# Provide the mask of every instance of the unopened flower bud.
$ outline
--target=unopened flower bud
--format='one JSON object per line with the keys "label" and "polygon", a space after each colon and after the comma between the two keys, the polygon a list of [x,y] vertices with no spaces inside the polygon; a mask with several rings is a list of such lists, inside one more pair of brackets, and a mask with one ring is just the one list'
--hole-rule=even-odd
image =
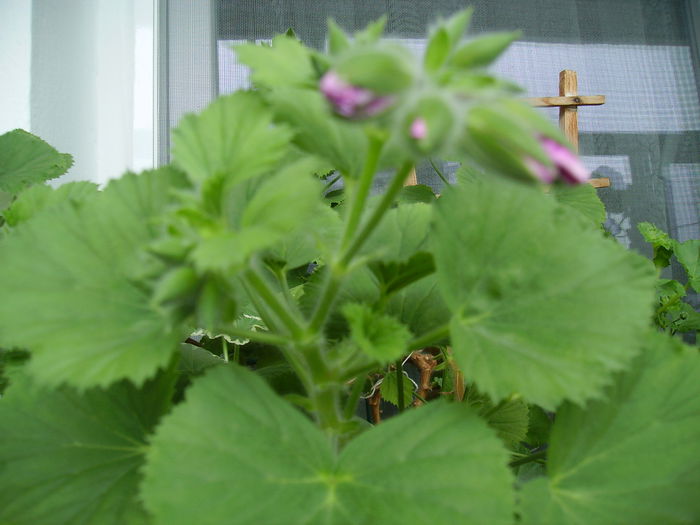
{"label": "unopened flower bud", "polygon": [[535,177],[541,181],[548,184],[559,178],[570,184],[575,185],[584,183],[590,179],[590,173],[583,165],[579,157],[572,152],[566,147],[552,139],[545,137],[540,137],[540,143],[545,153],[550,159],[554,166],[550,168],[531,158],[526,159],[526,163]]}
{"label": "unopened flower bud", "polygon": [[393,102],[393,96],[380,96],[370,90],[349,84],[333,71],[329,71],[321,78],[319,86],[320,90],[333,107],[336,113],[347,118],[365,118],[379,114]]}
{"label": "unopened flower bud", "polygon": [[427,135],[427,123],[425,119],[421,117],[416,117],[413,121],[410,127],[410,135],[412,139],[419,140],[424,139]]}

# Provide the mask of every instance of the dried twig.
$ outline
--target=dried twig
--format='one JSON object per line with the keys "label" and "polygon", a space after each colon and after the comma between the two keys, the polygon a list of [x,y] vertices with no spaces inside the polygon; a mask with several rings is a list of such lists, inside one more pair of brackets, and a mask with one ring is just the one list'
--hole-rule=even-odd
{"label": "dried twig", "polygon": [[411,354],[410,359],[413,364],[419,369],[420,379],[417,393],[419,397],[417,397],[413,403],[415,407],[423,404],[423,401],[419,398],[427,399],[428,393],[432,390],[431,385],[433,371],[437,365],[437,360],[429,353],[422,351],[416,351]]}

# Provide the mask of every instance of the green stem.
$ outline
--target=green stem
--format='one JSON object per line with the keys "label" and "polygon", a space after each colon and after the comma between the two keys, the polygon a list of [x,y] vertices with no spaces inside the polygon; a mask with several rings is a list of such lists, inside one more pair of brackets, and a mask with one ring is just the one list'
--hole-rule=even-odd
{"label": "green stem", "polygon": [[253,289],[259,296],[265,304],[295,338],[300,338],[303,332],[300,323],[290,314],[288,306],[284,305],[279,299],[266,280],[257,269],[253,268],[248,270],[245,275],[247,281]]}
{"label": "green stem", "polygon": [[226,339],[222,337],[222,346],[224,361],[229,362],[228,346],[227,343]]}
{"label": "green stem", "polygon": [[363,245],[383,217],[387,210],[391,208],[397,195],[402,188],[405,181],[413,165],[411,162],[405,162],[399,169],[391,181],[380,202],[372,211],[371,215],[354,236],[350,244],[342,253],[339,262],[340,268],[345,268]]}
{"label": "green stem", "polygon": [[404,377],[402,365],[402,361],[403,360],[399,359],[396,364],[397,383],[398,405],[399,412],[403,412],[405,409],[405,403],[403,385]]}
{"label": "green stem", "polygon": [[314,405],[317,423],[327,434],[331,441],[332,446],[337,450],[338,444],[338,439],[341,435],[344,424],[344,419],[339,407],[340,395],[340,385],[336,383],[328,385],[322,388],[317,388],[310,397]]}
{"label": "green stem", "polygon": [[511,461],[509,464],[510,467],[515,467],[519,466],[535,461],[542,459],[545,459],[547,454],[547,450],[542,450],[532,454],[516,460]]}
{"label": "green stem", "polygon": [[345,419],[349,420],[354,416],[357,406],[357,404],[361,396],[364,389],[365,377],[363,376],[357,376],[352,384],[352,388],[346,401],[346,402],[343,414]]}
{"label": "green stem", "polygon": [[320,299],[317,303],[314,311],[308,325],[307,332],[314,333],[318,332],[325,322],[331,307],[341,283],[342,273],[337,271],[333,265],[328,266],[328,274],[325,279]]}
{"label": "green stem", "polygon": [[365,208],[365,205],[371,189],[383,144],[382,140],[375,136],[370,136],[367,157],[355,191],[352,192],[348,216],[341,244],[341,249],[346,247],[355,233]]}
{"label": "green stem", "polygon": [[436,343],[449,337],[449,324],[444,324],[427,332],[416,338],[415,338],[408,343],[408,350],[416,350],[421,349]]}
{"label": "green stem", "polygon": [[234,343],[234,347],[233,360],[236,364],[240,364],[240,345]]}

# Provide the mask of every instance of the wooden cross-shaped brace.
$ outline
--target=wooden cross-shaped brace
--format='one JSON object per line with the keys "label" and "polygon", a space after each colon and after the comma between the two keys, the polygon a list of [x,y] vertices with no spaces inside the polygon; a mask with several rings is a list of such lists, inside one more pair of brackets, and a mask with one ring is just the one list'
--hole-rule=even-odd
{"label": "wooden cross-shaped brace", "polygon": [[[562,131],[574,148],[575,152],[578,153],[579,147],[579,140],[577,110],[579,106],[601,105],[605,103],[605,95],[578,95],[577,72],[570,70],[562,70],[559,75],[559,97],[542,97],[525,99],[534,107],[559,107],[559,123]],[[589,181],[592,186],[599,188],[611,186],[609,178],[596,178]]]}

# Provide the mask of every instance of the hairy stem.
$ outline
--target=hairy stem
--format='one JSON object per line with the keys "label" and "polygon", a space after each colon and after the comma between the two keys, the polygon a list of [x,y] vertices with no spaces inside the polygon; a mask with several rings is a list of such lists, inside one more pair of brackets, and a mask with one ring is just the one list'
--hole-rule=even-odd
{"label": "hairy stem", "polygon": [[362,394],[364,388],[365,378],[364,376],[357,376],[352,382],[352,387],[346,402],[344,410],[344,417],[349,420],[354,416],[357,406],[357,404]]}
{"label": "hairy stem", "polygon": [[542,459],[546,459],[547,451],[546,449],[534,453],[529,455],[510,462],[509,465],[511,467],[515,467],[519,466],[535,461]]}
{"label": "hairy stem", "polygon": [[402,363],[403,365],[402,359],[398,359],[396,364],[397,384],[397,397],[399,413],[405,411],[405,403],[403,386],[404,380],[403,368]]}
{"label": "hairy stem", "polygon": [[379,204],[373,209],[371,214],[359,230],[354,236],[350,244],[342,253],[340,259],[340,263],[341,267],[346,267],[368,238],[380,221],[384,215],[392,206],[397,195],[402,188],[405,181],[413,166],[412,162],[406,162],[401,166],[392,179]]}
{"label": "hairy stem", "polygon": [[259,270],[252,268],[247,271],[245,275],[245,279],[262,300],[267,308],[274,314],[294,338],[300,338],[303,332],[301,325],[292,315],[289,310],[289,306],[282,303],[264,277],[260,274]]}
{"label": "hairy stem", "polygon": [[[379,204],[372,212],[370,216],[353,236],[346,249],[341,249],[341,253],[338,259],[329,265],[329,273],[324,283],[320,297],[306,331],[313,333],[321,328],[329,315],[331,306],[345,274],[349,263],[380,221],[383,216],[393,204],[395,198],[401,188],[412,167],[412,163],[406,162],[398,170]],[[356,206],[358,201],[354,201]]]}
{"label": "hairy stem", "polygon": [[377,168],[380,153],[384,142],[375,136],[369,136],[369,146],[366,161],[362,172],[358,181],[357,186],[350,196],[350,206],[341,244],[341,249],[346,248],[356,231],[366,204],[367,199],[369,195]]}

